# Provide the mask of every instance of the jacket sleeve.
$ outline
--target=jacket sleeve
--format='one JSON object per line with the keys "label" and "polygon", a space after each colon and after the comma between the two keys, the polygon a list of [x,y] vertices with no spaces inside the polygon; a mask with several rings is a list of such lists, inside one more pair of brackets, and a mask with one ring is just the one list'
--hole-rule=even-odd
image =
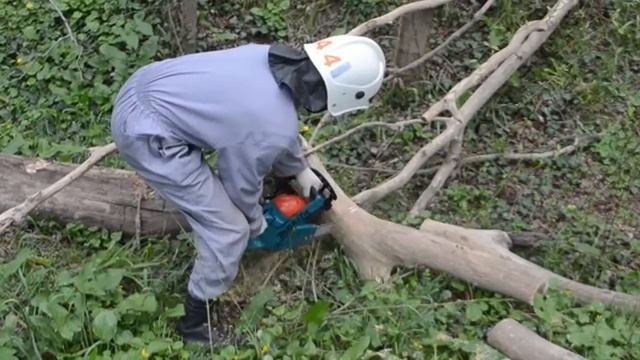
{"label": "jacket sleeve", "polygon": [[297,139],[293,139],[287,149],[284,150],[276,160],[273,166],[274,174],[280,177],[288,177],[296,175],[301,172],[309,166],[301,147]]}
{"label": "jacket sleeve", "polygon": [[218,155],[217,168],[220,179],[228,195],[234,204],[240,209],[247,219],[252,231],[260,227],[263,219],[263,209],[259,202],[263,189],[263,179],[271,169],[276,158],[282,153],[282,149],[264,143],[245,142],[218,148]]}

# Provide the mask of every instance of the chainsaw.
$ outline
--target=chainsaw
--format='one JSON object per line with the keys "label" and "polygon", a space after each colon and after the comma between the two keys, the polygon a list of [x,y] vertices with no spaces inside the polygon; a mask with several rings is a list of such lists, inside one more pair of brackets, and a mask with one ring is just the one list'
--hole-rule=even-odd
{"label": "chainsaw", "polygon": [[299,196],[287,182],[279,182],[273,195],[266,198],[263,203],[263,214],[268,225],[265,231],[258,236],[249,240],[247,250],[256,250],[279,251],[292,249],[310,242],[314,239],[327,233],[330,229],[325,225],[317,225],[315,222],[322,213],[330,209],[333,201],[337,198],[335,192],[326,179],[317,170],[313,170],[323,183],[322,189],[314,189],[308,199]]}

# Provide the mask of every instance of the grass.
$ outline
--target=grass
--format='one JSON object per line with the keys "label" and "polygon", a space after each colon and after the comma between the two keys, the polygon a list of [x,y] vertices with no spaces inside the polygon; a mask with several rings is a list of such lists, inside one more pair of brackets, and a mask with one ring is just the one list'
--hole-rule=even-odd
{"label": "grass", "polygon": [[[0,239],[4,256],[0,276],[0,358],[76,358],[109,359],[170,358],[268,359],[272,358],[503,359],[484,343],[484,333],[505,316],[515,318],[546,338],[591,359],[639,359],[638,319],[597,305],[581,306],[554,289],[531,307],[434,271],[398,268],[389,284],[381,285],[361,280],[349,259],[333,241],[300,251],[283,263],[265,288],[246,290],[242,281],[222,299],[223,321],[234,321],[250,339],[248,346],[211,349],[183,344],[173,328],[182,311],[182,298],[194,252],[188,233],[176,239],[143,239],[141,249],[135,249],[117,233],[37,219]],[[640,80],[640,30],[638,1],[615,0],[581,5],[572,12],[527,66],[517,73],[472,122],[464,140],[466,155],[508,151],[542,151],[571,143],[576,136],[597,134],[600,140],[570,156],[529,163],[488,162],[461,169],[422,216],[466,226],[542,232],[549,238],[534,249],[516,250],[523,256],[563,275],[596,286],[640,295],[639,229],[640,149],[638,117]],[[162,28],[157,5],[140,2],[78,2],[78,15],[65,10],[83,50],[81,57],[70,41],[63,40],[46,56],[47,47],[66,34],[50,8],[0,1],[0,12],[16,14],[0,27],[7,50],[0,58],[2,98],[0,146],[5,152],[71,161],[81,160],[84,148],[109,141],[107,122],[111,98],[123,79],[140,64],[175,53],[170,30]],[[503,46],[518,26],[531,19],[542,17],[551,2],[500,1],[481,26],[457,42],[429,68],[424,79],[385,90],[377,107],[366,114],[328,127],[321,135],[325,139],[358,122],[416,114],[489,55],[495,46]],[[391,2],[354,0],[345,3],[352,16],[341,21],[334,3],[316,0],[308,17],[303,2],[272,1],[270,7],[251,2],[206,6],[202,25],[216,35],[200,41],[201,48],[228,46],[254,37],[282,39],[283,17],[290,31],[285,38],[295,42],[338,27],[349,27],[364,19],[363,9],[378,14],[390,6]],[[327,149],[322,155],[331,162],[362,166],[396,168],[417,146],[433,137],[435,129],[408,129],[400,134],[376,129]],[[431,178],[421,175],[398,194],[387,199],[372,211],[393,221],[406,222],[406,210]],[[333,172],[351,194],[385,177],[338,168]],[[438,40],[467,18],[451,5],[437,14]],[[52,74],[34,70],[34,60]],[[125,166],[116,156],[107,164]],[[147,46],[133,48],[135,37]],[[114,49],[98,49],[101,43],[111,44]],[[253,14],[257,17],[237,18],[240,13]],[[95,31],[92,20],[104,25]],[[30,60],[17,65],[18,56]],[[127,51],[127,61],[116,51]],[[150,33],[142,21],[153,26]]]}

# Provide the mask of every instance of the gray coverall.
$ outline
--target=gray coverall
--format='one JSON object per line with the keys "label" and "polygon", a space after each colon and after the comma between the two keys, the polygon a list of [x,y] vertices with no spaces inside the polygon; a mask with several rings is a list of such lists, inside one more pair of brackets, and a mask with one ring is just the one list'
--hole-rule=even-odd
{"label": "gray coverall", "polygon": [[[280,176],[293,176],[307,167],[298,139],[298,119],[294,101],[287,91],[278,87],[269,69],[268,58],[269,46],[251,44],[232,49],[192,54],[146,65],[134,73],[121,89],[116,99],[111,121],[112,135],[121,155],[152,188],[184,214],[195,234],[197,255],[188,285],[191,295],[203,300],[217,297],[229,288],[238,273],[239,263],[248,241],[250,232],[259,229],[263,218],[259,199],[262,194],[262,179],[271,171]],[[218,154],[217,174],[213,173],[203,157],[203,150],[213,150]]]}

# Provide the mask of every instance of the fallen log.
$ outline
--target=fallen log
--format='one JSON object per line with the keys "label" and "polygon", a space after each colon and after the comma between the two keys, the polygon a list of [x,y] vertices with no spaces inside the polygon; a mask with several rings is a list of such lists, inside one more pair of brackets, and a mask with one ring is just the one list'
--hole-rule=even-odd
{"label": "fallen log", "polygon": [[550,342],[541,337],[515,320],[507,318],[496,324],[487,334],[487,342],[492,346],[513,360],[584,360],[585,358],[566,349]]}
{"label": "fallen log", "polygon": [[[73,222],[122,232],[128,235],[135,235],[138,226],[140,236],[160,236],[177,234],[181,229],[190,230],[189,225],[179,212],[174,209],[163,200],[152,195],[147,187],[133,172],[122,170],[94,167],[75,180],[72,185],[63,189],[36,207],[32,214],[42,218],[53,218],[64,223]],[[77,167],[72,165],[8,155],[0,155],[0,181],[3,189],[0,193],[0,213],[20,204],[27,198],[58,181]]]}

